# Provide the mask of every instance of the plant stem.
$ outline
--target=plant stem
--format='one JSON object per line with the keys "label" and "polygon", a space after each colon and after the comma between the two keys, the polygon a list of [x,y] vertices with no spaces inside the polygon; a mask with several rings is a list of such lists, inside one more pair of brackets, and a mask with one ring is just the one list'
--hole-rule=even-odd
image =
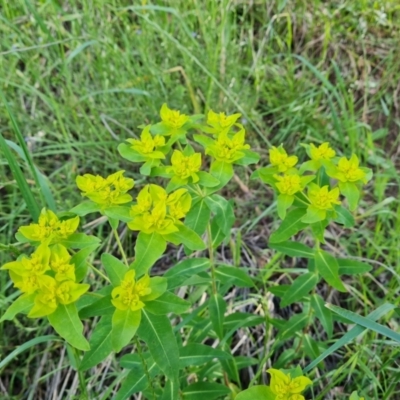
{"label": "plant stem", "polygon": [[88,393],[84,377],[83,372],[79,370],[79,365],[80,361],[79,352],[76,348],[72,347],[73,352],[77,369],[79,380],[79,384],[81,392],[81,396],[82,400],[89,400],[89,393]]}
{"label": "plant stem", "polygon": [[129,269],[129,264],[127,260],[127,258],[122,245],[119,235],[116,229],[113,229],[113,232],[115,237],[121,254],[123,258],[124,262]]}
{"label": "plant stem", "polygon": [[99,275],[108,282],[111,283],[110,279],[103,273],[98,269],[92,265],[93,264],[88,263],[89,267],[92,269]]}
{"label": "plant stem", "polygon": [[208,247],[210,264],[211,268],[212,286],[212,290],[215,295],[217,293],[216,282],[215,272],[214,257],[213,247],[212,240],[211,226],[210,222],[208,222],[207,227]]}
{"label": "plant stem", "polygon": [[135,334],[134,340],[136,345],[137,351],[141,359],[142,364],[147,378],[152,392],[152,396],[154,400],[156,399],[156,397],[154,389],[152,382],[147,366],[147,364],[143,356],[142,349],[140,342],[137,338],[137,337]]}

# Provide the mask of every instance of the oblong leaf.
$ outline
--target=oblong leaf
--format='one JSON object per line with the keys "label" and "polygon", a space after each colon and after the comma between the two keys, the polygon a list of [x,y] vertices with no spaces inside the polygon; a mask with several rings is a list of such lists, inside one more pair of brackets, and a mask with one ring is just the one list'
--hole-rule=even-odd
{"label": "oblong leaf", "polygon": [[215,270],[216,279],[220,280],[224,283],[231,283],[238,287],[253,287],[254,285],[253,281],[249,275],[242,269],[237,267],[223,266],[218,266]]}
{"label": "oblong leaf", "polygon": [[372,270],[372,266],[363,262],[355,260],[348,259],[344,259],[340,258],[341,259],[337,259],[339,267],[339,275],[345,274],[346,275],[360,274],[368,272]]}
{"label": "oblong leaf", "polygon": [[282,242],[286,241],[302,229],[303,229],[308,225],[301,221],[306,212],[306,209],[294,209],[287,214],[285,219],[284,219],[279,227],[270,237],[269,242],[274,243]]}
{"label": "oblong leaf", "polygon": [[11,304],[3,315],[0,320],[0,323],[4,321],[5,320],[11,320],[19,313],[27,314],[32,308],[34,305],[34,299],[36,295],[34,292],[34,294],[27,295],[29,294],[24,294],[19,297]]}
{"label": "oblong leaf", "polygon": [[190,308],[191,304],[187,301],[179,297],[172,293],[167,291],[161,295],[161,296],[154,300],[146,303],[146,311],[153,313],[151,314],[164,315],[170,313],[181,314],[185,312]]}
{"label": "oblong leaf", "polygon": [[317,250],[315,253],[315,266],[317,270],[328,284],[329,284],[336,289],[342,292],[346,292],[346,289],[340,279],[339,274],[339,267],[338,262],[335,257],[325,251],[321,250]]}
{"label": "oblong leaf", "polygon": [[310,258],[314,258],[314,250],[309,247],[301,243],[290,241],[283,241],[285,242],[273,243],[269,242],[269,247],[291,257]]}
{"label": "oblong leaf", "polygon": [[213,348],[213,347],[198,343],[190,343],[180,349],[180,355],[179,364],[181,369],[187,367],[199,365],[206,363],[215,359],[221,360],[224,359],[229,359],[230,355],[226,352],[222,350]]}
{"label": "oblong leaf", "polygon": [[258,386],[254,386],[250,388],[239,393],[235,398],[235,400],[254,400],[258,399],[269,400],[275,400],[276,398],[276,394],[274,394],[268,386],[260,385]]}
{"label": "oblong leaf", "polygon": [[59,304],[55,312],[47,316],[51,325],[60,336],[66,340],[69,344],[78,349],[86,351],[90,349],[90,345],[83,335],[83,325],[78,315],[77,307],[74,303],[66,305]]}
{"label": "oblong leaf", "polygon": [[293,282],[289,289],[285,294],[281,300],[280,306],[285,307],[299,300],[305,296],[309,294],[309,293],[317,284],[319,280],[317,275],[313,273],[309,272],[296,278]]}
{"label": "oblong leaf", "polygon": [[84,356],[79,366],[79,370],[83,371],[95,366],[105,359],[113,350],[111,340],[111,331],[112,329],[111,316],[104,316],[99,322],[96,326],[93,332],[89,341],[90,346],[90,350],[84,354]]}
{"label": "oblong leaf", "polygon": [[226,303],[222,296],[218,293],[211,295],[209,302],[209,307],[211,323],[214,330],[219,338],[222,339],[223,337],[224,329],[223,331],[224,316],[226,309]]}
{"label": "oblong leaf", "polygon": [[107,253],[103,253],[101,257],[102,263],[113,286],[119,286],[125,275],[128,271],[128,267],[122,262],[112,255]]}
{"label": "oblong leaf", "polygon": [[136,333],[138,329],[141,322],[142,310],[131,311],[130,309],[126,310],[122,310],[116,309],[112,317],[112,326],[111,337],[112,347],[115,352],[118,352],[129,343]]}
{"label": "oblong leaf", "polygon": [[130,268],[135,270],[137,277],[139,277],[147,272],[161,256],[164,252],[166,248],[166,242],[164,238],[158,233],[146,234],[142,232],[139,232],[136,242],[135,247],[135,258],[134,262],[130,266]]}
{"label": "oblong leaf", "polygon": [[175,336],[172,330],[171,324],[169,320],[166,316],[161,316],[152,314],[143,309],[142,312],[142,322],[138,331],[139,337],[146,343],[155,362],[168,378],[174,380],[178,377],[179,363],[179,351]]}

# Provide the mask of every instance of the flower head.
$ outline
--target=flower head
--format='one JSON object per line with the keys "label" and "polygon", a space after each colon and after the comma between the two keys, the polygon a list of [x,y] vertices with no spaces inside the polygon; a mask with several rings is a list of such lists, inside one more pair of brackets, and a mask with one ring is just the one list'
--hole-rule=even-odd
{"label": "flower head", "polygon": [[133,219],[128,223],[128,227],[133,230],[137,230],[149,234],[156,232],[162,235],[167,235],[179,230],[177,226],[179,220],[185,217],[191,206],[191,197],[186,189],[179,189],[168,195],[166,191],[160,186],[151,184],[144,187],[137,196],[137,204],[132,206],[130,213]]}
{"label": "flower head", "polygon": [[128,142],[131,143],[131,149],[135,150],[139,154],[149,159],[164,159],[166,155],[157,149],[165,145],[165,137],[158,135],[153,136],[150,132],[150,124],[143,129],[139,140],[135,139],[127,139]]}
{"label": "flower head", "polygon": [[67,305],[73,303],[79,299],[89,288],[89,284],[78,284],[71,280],[67,280],[62,282],[58,282],[52,277],[47,275],[43,275],[40,280],[38,292],[34,300],[34,305],[27,317],[38,318],[52,314],[57,308],[59,304]]}
{"label": "flower head", "polygon": [[274,174],[274,178],[279,182],[275,183],[277,188],[281,194],[293,195],[298,192],[303,190],[304,187],[300,175],[296,174],[284,174],[283,176],[275,175]]}
{"label": "flower head", "polygon": [[310,153],[311,159],[315,161],[324,160],[329,160],[334,157],[336,153],[335,152],[330,146],[329,142],[325,142],[320,145],[320,146],[316,147],[315,145],[311,143],[310,146]]}
{"label": "flower head", "polygon": [[123,175],[125,171],[121,170],[104,178],[98,175],[85,174],[85,175],[76,177],[76,183],[78,187],[82,192],[82,196],[87,197],[88,198],[102,207],[109,207],[115,205],[123,204],[131,201],[132,197],[127,193],[134,185],[133,179],[124,177]]}
{"label": "flower head", "polygon": [[210,109],[207,115],[207,124],[212,127],[212,133],[217,135],[223,131],[227,132],[236,122],[242,115],[238,113],[227,116],[224,112],[216,113]]}
{"label": "flower head", "polygon": [[206,154],[212,155],[216,160],[224,162],[231,164],[237,161],[246,155],[242,151],[250,148],[249,144],[245,144],[245,130],[242,128],[240,131],[230,136],[227,132],[221,132],[214,144],[206,148]]}
{"label": "flower head", "polygon": [[273,146],[269,151],[270,162],[272,166],[277,167],[279,172],[284,172],[292,168],[297,164],[298,160],[297,156],[288,156],[286,150],[281,146],[277,147]]}
{"label": "flower head", "polygon": [[193,182],[194,183],[198,182],[199,178],[197,174],[201,167],[201,153],[195,153],[189,156],[185,156],[181,151],[175,150],[174,151],[171,158],[171,162],[172,166],[167,169],[167,172],[172,172],[176,176],[182,180],[187,182],[191,177]]}
{"label": "flower head", "polygon": [[308,195],[310,202],[315,208],[322,210],[329,210],[333,209],[333,206],[341,204],[339,197],[340,193],[339,188],[335,188],[330,191],[328,185],[321,187],[316,185],[312,185],[309,190]]}
{"label": "flower head", "polygon": [[137,281],[135,281],[135,270],[129,270],[125,275],[119,286],[115,287],[112,292],[112,303],[117,309],[122,310],[128,310],[135,311],[140,309],[144,307],[144,303],[141,298],[145,297],[151,293],[150,284],[150,278],[147,274]]}
{"label": "flower head", "polygon": [[354,154],[348,159],[345,157],[340,158],[338,163],[336,172],[334,177],[342,182],[361,182],[366,183],[367,179],[365,171],[359,167],[359,161],[357,156]]}
{"label": "flower head", "polygon": [[189,116],[179,113],[181,111],[170,109],[165,102],[161,107],[160,114],[161,119],[164,126],[171,128],[170,132],[166,134],[173,134],[180,130],[189,120]]}
{"label": "flower head", "polygon": [[51,250],[50,263],[50,267],[55,273],[55,279],[61,282],[65,280],[70,280],[75,281],[75,265],[70,263],[71,257],[67,250],[63,245],[58,244],[53,246]]}
{"label": "flower head", "polygon": [[39,217],[38,223],[33,223],[27,226],[23,226],[19,228],[19,232],[26,238],[30,240],[49,244],[53,244],[65,239],[66,239],[75,232],[79,224],[79,217],[77,216],[73,218],[61,221],[59,219],[51,210],[47,210],[43,208]]}
{"label": "flower head", "polygon": [[286,374],[279,370],[270,368],[266,371],[271,375],[271,381],[270,388],[273,393],[277,395],[276,400],[306,400],[300,393],[304,391],[308,385],[312,385],[312,381],[309,378],[302,376],[291,378],[290,374]]}

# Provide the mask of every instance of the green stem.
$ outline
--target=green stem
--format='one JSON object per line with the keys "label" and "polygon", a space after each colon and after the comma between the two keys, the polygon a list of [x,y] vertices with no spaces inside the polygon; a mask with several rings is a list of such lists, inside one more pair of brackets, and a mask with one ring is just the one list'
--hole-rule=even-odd
{"label": "green stem", "polygon": [[100,276],[108,282],[111,283],[110,279],[103,273],[98,269],[92,265],[93,264],[88,263],[89,267],[93,270]]}
{"label": "green stem", "polygon": [[123,247],[118,233],[116,229],[113,229],[113,232],[115,237],[121,254],[123,258],[124,262],[129,269],[129,264],[125,253]]}
{"label": "green stem", "polygon": [[78,374],[79,380],[79,384],[81,392],[81,397],[79,397],[83,400],[89,400],[89,393],[88,393],[84,377],[83,372],[78,369],[80,361],[79,352],[76,348],[72,347]]}
{"label": "green stem", "polygon": [[142,364],[147,378],[152,392],[152,396],[154,400],[156,399],[156,397],[154,389],[150,375],[149,370],[148,372],[147,364],[143,356],[142,349],[140,342],[137,338],[137,336],[135,336],[134,339],[136,345],[137,351],[141,359]]}
{"label": "green stem", "polygon": [[211,226],[210,221],[207,225],[208,248],[209,253],[209,257],[211,269],[212,284],[212,288],[213,294],[217,293],[216,281],[215,272],[214,257],[214,253],[213,249],[212,240]]}

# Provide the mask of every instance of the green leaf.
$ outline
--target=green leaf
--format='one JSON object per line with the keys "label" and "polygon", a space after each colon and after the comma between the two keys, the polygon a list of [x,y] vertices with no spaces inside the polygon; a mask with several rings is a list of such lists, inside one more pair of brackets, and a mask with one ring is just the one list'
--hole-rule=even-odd
{"label": "green leaf", "polygon": [[90,254],[98,248],[99,244],[93,244],[95,245],[88,246],[83,248],[73,255],[70,261],[71,264],[74,264],[75,268],[76,281],[78,282],[82,281],[85,276],[86,276],[87,270],[87,259]]}
{"label": "green leaf", "polygon": [[263,182],[268,184],[274,186],[277,181],[274,177],[274,175],[278,174],[279,170],[275,167],[262,167],[264,168],[260,168],[253,172],[252,176],[251,174],[251,179],[253,179],[260,178]]}
{"label": "green leaf", "polygon": [[219,398],[222,396],[225,396],[230,393],[230,389],[223,385],[217,383],[209,382],[198,382],[185,387],[182,391],[184,395],[184,400],[205,400],[203,399],[211,400]]}
{"label": "green leaf", "polygon": [[214,161],[211,165],[210,169],[210,173],[221,183],[205,191],[209,194],[219,190],[227,184],[233,176],[234,173],[232,165],[221,161]]}
{"label": "green leaf", "polygon": [[111,302],[111,294],[98,299],[89,305],[83,308],[79,311],[79,315],[81,319],[90,318],[96,316],[102,316],[111,315],[114,313],[115,309]]}
{"label": "green leaf", "polygon": [[79,370],[84,371],[95,366],[105,359],[113,350],[111,340],[111,333],[112,329],[111,316],[104,316],[96,326],[93,332],[89,341],[90,346],[90,350],[84,354],[84,356],[79,366]]}
{"label": "green leaf", "polygon": [[105,215],[110,218],[120,221],[127,222],[129,222],[133,219],[130,215],[130,207],[126,206],[112,206],[114,207],[109,207],[104,210]]}
{"label": "green leaf", "polygon": [[211,212],[204,199],[202,199],[194,205],[190,210],[186,216],[185,221],[185,225],[190,228],[199,235],[202,235],[205,231],[208,223],[210,219]]}
{"label": "green leaf", "polygon": [[168,288],[171,289],[180,286],[188,277],[193,276],[200,272],[204,271],[210,268],[210,263],[209,259],[205,258],[191,258],[180,262],[174,266],[167,270],[164,276],[168,278]]}
{"label": "green leaf", "polygon": [[[139,356],[135,368],[130,371],[113,400],[124,400],[129,399],[132,394],[140,392],[144,390],[149,386],[150,382],[148,382],[147,376]],[[149,373],[151,379],[159,372],[158,368],[155,362],[149,359],[145,360],[147,365],[147,369]]]}
{"label": "green leaf", "polygon": [[179,398],[179,382],[176,380],[168,380],[165,384],[163,394],[160,400],[175,400]]}
{"label": "green leaf", "polygon": [[287,339],[292,339],[296,333],[304,329],[309,322],[309,315],[306,313],[297,314],[284,323],[283,327],[280,330],[278,335],[279,339],[283,341]]}
{"label": "green leaf", "polygon": [[89,246],[99,245],[100,241],[100,239],[94,236],[83,234],[85,233],[75,233],[71,235],[66,239],[61,241],[60,244],[61,244],[68,248],[78,249],[82,249]]}
{"label": "green leaf", "polygon": [[102,263],[113,286],[119,286],[126,273],[128,269],[126,265],[115,257],[107,253],[103,253],[101,257]]}
{"label": "green leaf", "polygon": [[252,151],[248,149],[241,150],[242,153],[244,153],[244,157],[236,161],[235,160],[235,164],[245,166],[258,163],[260,159],[260,155],[256,152]]}
{"label": "green leaf", "polygon": [[282,222],[277,231],[272,234],[269,241],[271,243],[277,243],[281,242],[286,241],[302,229],[303,229],[308,225],[301,221],[305,213],[305,209],[296,209],[289,212],[286,217]]}
{"label": "green leaf", "polygon": [[100,207],[95,203],[91,201],[84,201],[79,204],[71,209],[70,212],[75,214],[79,216],[84,216],[91,213],[98,212],[100,211]]}
{"label": "green leaf", "polygon": [[78,312],[75,304],[74,303],[66,305],[59,304],[55,312],[47,316],[51,325],[60,336],[66,340],[69,344],[78,349],[86,351],[90,349],[90,345],[85,338],[82,333],[83,327],[82,323],[78,315]]}
{"label": "green leaf", "polygon": [[172,293],[167,291],[161,295],[161,296],[154,300],[146,303],[145,307],[147,311],[151,312],[152,314],[163,315],[170,313],[181,314],[186,312],[190,308],[191,304],[187,301],[179,297]]}
{"label": "green leaf", "polygon": [[315,255],[315,265],[318,272],[323,277],[326,282],[336,289],[342,292],[346,292],[347,291],[339,277],[339,267],[338,262],[335,257],[334,257],[325,251],[321,250],[316,250]]}
{"label": "green leaf", "polygon": [[36,293],[28,295],[29,294],[24,294],[17,298],[8,308],[1,318],[0,323],[6,320],[13,320],[15,316],[20,313],[27,314],[32,308],[34,304],[34,298],[36,297]]}
{"label": "green leaf", "polygon": [[232,227],[235,220],[232,204],[227,200],[219,195],[215,194],[204,198],[207,204],[211,211],[215,214],[214,218],[220,228],[225,235],[229,235]]}
{"label": "green leaf", "polygon": [[399,343],[400,343],[400,334],[390,329],[385,326],[375,322],[370,318],[361,316],[353,312],[331,304],[326,304],[326,307],[332,311],[340,316],[349,320],[356,324],[360,325],[363,327],[376,332],[377,333],[387,337]]}
{"label": "green leaf", "polygon": [[312,273],[308,272],[296,278],[289,289],[285,294],[281,300],[280,306],[285,307],[299,300],[303,297],[309,294],[309,293],[317,284],[319,280],[317,275]]}
{"label": "green leaf", "polygon": [[124,310],[115,309],[115,311],[112,317],[112,326],[111,335],[112,347],[115,352],[119,352],[124,347],[129,344],[129,343],[134,336],[139,327],[141,323],[142,310],[131,311],[130,309]]}
{"label": "green leaf", "polygon": [[317,294],[311,295],[310,302],[311,307],[314,311],[316,316],[321,323],[327,334],[329,339],[332,337],[333,331],[333,321],[332,314],[330,310],[326,308],[323,299]]}
{"label": "green leaf", "polygon": [[325,240],[324,235],[325,229],[329,223],[327,219],[325,219],[311,224],[310,226],[314,235],[314,237],[322,243],[325,243]]}
{"label": "green leaf", "polygon": [[230,236],[225,235],[215,219],[212,219],[211,225],[211,229],[212,245],[215,250],[224,240]]}
{"label": "green leaf", "polygon": [[155,277],[150,278],[150,282],[149,287],[151,289],[151,293],[142,297],[141,296],[141,300],[145,302],[154,300],[160,297],[167,289],[167,284],[168,286],[167,280],[165,277],[157,276]]}
{"label": "green leaf", "polygon": [[214,187],[220,184],[220,181],[212,175],[211,174],[204,171],[200,171],[196,173],[199,177],[199,179],[198,183],[200,186],[207,187]]}
{"label": "green leaf", "polygon": [[174,232],[168,235],[164,235],[165,239],[172,241],[174,243],[182,243],[191,250],[203,250],[207,247],[204,242],[196,232],[183,224],[178,224],[179,232]]}
{"label": "green leaf", "polygon": [[136,162],[140,163],[146,161],[146,158],[135,151],[128,145],[124,143],[120,143],[118,147],[118,151],[122,157],[132,162]]}
{"label": "green leaf", "polygon": [[[367,329],[363,327],[359,325],[354,327],[338,340],[318,357],[314,360],[304,369],[304,374],[310,371],[322,361],[327,357],[335,352],[340,348],[348,344],[361,334]],[[387,303],[375,310],[368,315],[368,319],[371,321],[375,321],[394,309],[395,309],[395,305]]]}
{"label": "green leaf", "polygon": [[235,398],[235,400],[256,400],[260,399],[265,400],[275,400],[276,398],[276,394],[274,394],[268,386],[260,385],[256,386],[254,386],[250,388],[239,393]]}
{"label": "green leaf", "polygon": [[342,274],[348,275],[361,274],[366,273],[372,270],[372,268],[370,265],[363,262],[358,261],[349,259],[337,259],[339,267],[339,275],[344,275]]}
{"label": "green leaf", "polygon": [[226,309],[226,303],[222,296],[218,293],[216,294],[212,294],[209,301],[209,307],[211,323],[214,330],[219,338],[222,339],[224,334],[223,327],[224,320],[224,316]]}
{"label": "green leaf", "polygon": [[280,194],[277,199],[277,206],[278,216],[283,220],[286,216],[286,212],[288,208],[292,205],[294,200],[294,195]]}
{"label": "green leaf", "polygon": [[309,247],[301,243],[290,241],[284,241],[286,242],[273,243],[269,243],[269,247],[291,257],[310,258],[314,258],[314,250]]}
{"label": "green leaf", "polygon": [[180,369],[204,364],[215,359],[219,360],[228,359],[230,358],[230,354],[222,350],[211,347],[203,344],[197,343],[190,343],[180,349]]}
{"label": "green leaf", "polygon": [[144,309],[142,311],[143,316],[141,325],[138,331],[139,337],[146,343],[153,358],[156,363],[166,376],[172,380],[176,379],[178,375],[179,365],[179,351],[174,333],[173,333],[170,321],[166,316],[160,316],[149,313]]}
{"label": "green leaf", "polygon": [[348,202],[350,211],[354,211],[357,208],[360,196],[360,192],[356,185],[356,184],[349,182],[339,182],[339,187],[340,191],[346,198]]}
{"label": "green leaf", "polygon": [[350,228],[354,226],[355,222],[353,215],[345,208],[343,206],[337,205],[334,207],[336,214],[337,214],[334,220],[335,221],[345,226],[346,228]]}
{"label": "green leaf", "polygon": [[223,266],[218,266],[215,271],[216,275],[216,279],[217,279],[224,283],[231,283],[238,287],[253,287],[254,283],[250,277],[244,270],[237,267]]}
{"label": "green leaf", "polygon": [[165,252],[166,246],[166,242],[164,238],[158,233],[146,234],[142,232],[139,232],[136,242],[135,247],[135,258],[134,262],[129,266],[136,271],[136,276],[139,277],[148,272],[148,271],[161,256]]}
{"label": "green leaf", "polygon": [[307,224],[313,224],[320,221],[324,220],[326,217],[326,210],[322,210],[318,208],[311,205],[307,207],[306,214],[302,219],[302,223],[303,222]]}

